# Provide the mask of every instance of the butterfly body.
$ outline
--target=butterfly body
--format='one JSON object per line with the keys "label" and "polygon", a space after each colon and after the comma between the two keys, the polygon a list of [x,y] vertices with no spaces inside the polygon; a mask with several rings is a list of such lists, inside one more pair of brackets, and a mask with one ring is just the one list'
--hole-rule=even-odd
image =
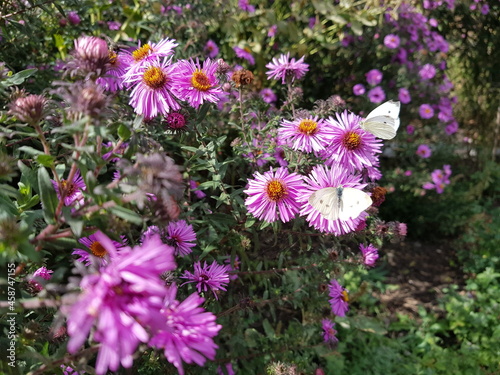
{"label": "butterfly body", "polygon": [[347,220],[356,218],[365,210],[372,205],[372,201],[369,195],[361,190],[353,188],[333,187],[328,187],[319,190],[313,193],[308,200],[312,207],[318,211],[326,220]]}
{"label": "butterfly body", "polygon": [[394,138],[399,127],[400,123],[399,115],[400,109],[400,101],[388,101],[371,111],[366,118],[361,124],[361,127],[365,130],[382,139],[390,139]]}

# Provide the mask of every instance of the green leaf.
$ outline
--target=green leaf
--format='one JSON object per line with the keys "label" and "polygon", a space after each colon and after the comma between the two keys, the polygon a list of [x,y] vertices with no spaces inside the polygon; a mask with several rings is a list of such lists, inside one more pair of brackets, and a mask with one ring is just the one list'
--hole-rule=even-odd
{"label": "green leaf", "polygon": [[8,85],[19,85],[23,83],[26,79],[27,78],[34,74],[38,69],[28,69],[21,71],[7,78]]}
{"label": "green leaf", "polygon": [[25,152],[30,155],[36,156],[38,155],[42,155],[44,154],[43,151],[41,151],[29,146],[23,146],[19,147],[19,150]]}
{"label": "green leaf", "polygon": [[135,224],[140,225],[143,223],[143,220],[138,214],[131,210],[120,206],[114,206],[109,209],[112,213],[121,218],[125,220]]}
{"label": "green leaf", "polygon": [[40,198],[42,205],[44,217],[47,223],[51,224],[55,223],[55,210],[59,202],[57,197],[56,192],[52,184],[51,180],[47,171],[43,166],[38,169],[38,186],[39,190]]}
{"label": "green leaf", "polygon": [[69,207],[64,207],[62,211],[66,222],[70,227],[75,236],[79,237],[82,235],[83,227],[83,219],[79,218],[72,217],[71,212],[71,208]]}
{"label": "green leaf", "polygon": [[51,155],[41,154],[36,157],[36,161],[40,164],[46,167],[50,167],[49,168],[54,164],[55,158]]}
{"label": "green leaf", "polygon": [[122,124],[118,127],[118,136],[119,136],[121,140],[126,141],[129,139],[132,133],[128,127]]}

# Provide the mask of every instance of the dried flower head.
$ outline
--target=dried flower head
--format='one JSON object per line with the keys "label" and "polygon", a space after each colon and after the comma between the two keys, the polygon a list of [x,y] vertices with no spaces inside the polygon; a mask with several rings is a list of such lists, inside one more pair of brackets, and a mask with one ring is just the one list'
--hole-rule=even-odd
{"label": "dried flower head", "polygon": [[73,76],[74,75],[80,73],[84,75],[95,75],[100,76],[104,74],[106,70],[106,66],[109,62],[109,52],[107,42],[103,39],[92,36],[83,36],[74,41],[74,49],[72,55],[72,60],[68,62],[67,67]]}
{"label": "dried flower head", "polygon": [[47,99],[41,95],[30,95],[19,97],[12,102],[9,107],[9,114],[15,116],[19,120],[31,124],[37,124],[43,117],[45,113],[46,103],[47,105]]}
{"label": "dried flower head", "polygon": [[388,190],[380,186],[375,186],[371,191],[371,198],[373,202],[373,206],[379,207],[385,200],[385,196]]}
{"label": "dried flower head", "polygon": [[164,120],[164,124],[168,130],[175,132],[182,132],[187,130],[188,118],[188,114],[183,112],[171,112],[166,115],[165,116]]}
{"label": "dried flower head", "polygon": [[231,78],[234,83],[235,83],[236,87],[244,86],[248,86],[249,85],[253,82],[254,76],[252,72],[248,70],[244,69],[240,69],[242,70],[237,70],[233,73]]}
{"label": "dried flower head", "polygon": [[78,81],[72,84],[67,84],[63,83],[58,91],[58,93],[70,107],[68,111],[71,118],[76,119],[86,115],[97,119],[106,113],[110,103],[110,99],[106,94],[103,87],[90,80],[83,81]]}
{"label": "dried flower head", "polygon": [[231,68],[223,59],[218,59],[217,62],[216,74],[221,75],[223,75],[229,72]]}

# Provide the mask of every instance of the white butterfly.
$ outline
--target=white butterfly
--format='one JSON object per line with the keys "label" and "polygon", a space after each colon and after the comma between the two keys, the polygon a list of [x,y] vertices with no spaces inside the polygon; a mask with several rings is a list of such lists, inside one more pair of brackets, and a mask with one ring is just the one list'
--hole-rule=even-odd
{"label": "white butterfly", "polygon": [[328,220],[346,220],[356,218],[365,210],[372,205],[372,201],[369,195],[361,190],[354,188],[328,187],[319,190],[313,193],[308,200],[312,207],[318,211],[322,216]]}
{"label": "white butterfly", "polygon": [[400,101],[390,101],[386,102],[379,106],[369,113],[365,120],[361,122],[361,127],[365,130],[382,139],[391,139],[395,137],[397,129],[399,128],[400,122],[399,116],[400,108]]}

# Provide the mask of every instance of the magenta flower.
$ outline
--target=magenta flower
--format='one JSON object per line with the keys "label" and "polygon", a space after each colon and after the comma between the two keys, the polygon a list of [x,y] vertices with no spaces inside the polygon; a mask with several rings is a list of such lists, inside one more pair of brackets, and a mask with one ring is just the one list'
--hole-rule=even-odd
{"label": "magenta flower", "polygon": [[422,144],[418,146],[416,153],[419,156],[423,158],[428,158],[430,157],[432,153],[430,148],[429,146],[425,144]]}
{"label": "magenta flower", "polygon": [[378,85],[382,80],[383,79],[383,75],[381,71],[377,69],[373,69],[371,70],[365,74],[366,79],[369,85],[374,86]]}
{"label": "magenta flower", "polygon": [[108,63],[105,75],[98,78],[96,82],[107,90],[113,92],[123,89],[124,84],[123,81],[123,77],[128,67],[124,60],[124,54],[122,53],[108,52],[109,56],[109,63]]}
{"label": "magenta flower", "polygon": [[428,80],[433,78],[436,74],[436,69],[433,65],[429,64],[425,64],[420,70],[419,73],[418,73],[422,80]]}
{"label": "magenta flower", "polygon": [[407,134],[409,135],[413,135],[415,131],[415,126],[411,125],[407,125],[406,130]]}
{"label": "magenta flower", "polygon": [[158,60],[150,60],[142,65],[142,69],[136,69],[134,74],[129,75],[125,82],[133,87],[130,97],[129,104],[133,107],[135,112],[143,116],[147,119],[151,119],[160,114],[166,115],[171,111],[175,111],[181,108],[172,92],[173,86],[173,76],[176,70],[176,65],[172,65],[170,58],[164,58],[163,61]]}
{"label": "magenta flower", "polygon": [[399,36],[393,34],[389,34],[385,36],[384,40],[384,44],[387,48],[392,49],[398,48],[400,44],[400,40]]}
{"label": "magenta flower", "polygon": [[422,119],[429,119],[433,117],[434,115],[434,111],[432,107],[428,104],[422,104],[419,108],[419,114]]}
{"label": "magenta flower", "polygon": [[376,261],[379,257],[378,250],[376,247],[374,247],[371,243],[367,246],[360,244],[359,249],[361,250],[363,258],[363,262],[366,266],[370,267],[374,267]]}
{"label": "magenta flower", "polygon": [[357,96],[362,95],[366,92],[365,86],[361,84],[357,84],[353,86],[353,94]]}
{"label": "magenta flower", "polygon": [[203,366],[207,358],[213,360],[215,358],[217,346],[213,340],[223,326],[216,324],[216,316],[210,312],[205,311],[201,306],[205,299],[194,293],[181,302],[176,299],[177,287],[174,283],[168,290],[160,312],[164,323],[156,325],[154,335],[149,341],[149,345],[155,348],[159,348],[164,349],[164,354],[168,361],[176,367],[180,375],[184,375],[183,362],[190,364],[195,363],[200,366]]}
{"label": "magenta flower", "polygon": [[55,180],[51,180],[53,186],[56,191],[57,196],[60,201],[61,199],[63,189],[65,192],[64,201],[64,205],[67,206],[71,205],[75,202],[79,202],[83,199],[83,195],[82,191],[86,190],[86,185],[78,170],[73,177],[72,181],[61,179],[59,185]]}
{"label": "magenta flower", "polygon": [[277,97],[273,90],[269,88],[265,88],[261,90],[259,94],[263,101],[270,104],[275,102],[277,101]]}
{"label": "magenta flower", "polygon": [[276,35],[278,27],[277,25],[272,25],[269,29],[267,35],[269,37],[274,37]]}
{"label": "magenta flower", "polygon": [[76,25],[80,24],[81,20],[77,12],[75,11],[70,11],[69,13],[68,11],[67,17],[70,23],[74,25]]}
{"label": "magenta flower", "polygon": [[255,65],[255,60],[252,54],[250,49],[248,47],[244,48],[242,48],[235,46],[233,49],[237,57],[245,60],[251,65]]}
{"label": "magenta flower", "polygon": [[300,211],[300,205],[297,201],[298,197],[302,194],[303,185],[302,176],[295,173],[291,173],[284,167],[280,167],[275,171],[271,170],[262,174],[258,172],[254,172],[254,179],[248,180],[248,188],[244,191],[248,196],[244,202],[249,212],[259,219],[269,222],[273,222],[279,219],[283,222],[288,222]]}
{"label": "magenta flower", "polygon": [[255,11],[255,6],[251,5],[250,5],[248,0],[238,0],[238,5],[241,10],[251,13],[254,13]]}
{"label": "magenta flower", "polygon": [[398,97],[399,101],[404,104],[407,104],[411,102],[411,97],[408,89],[404,88],[400,88],[399,90]]}
{"label": "magenta flower", "polygon": [[218,299],[216,291],[221,290],[227,291],[225,287],[229,282],[229,272],[231,268],[229,265],[220,265],[215,261],[209,266],[205,261],[203,267],[201,266],[201,262],[194,262],[194,274],[186,270],[180,278],[188,279],[189,280],[180,286],[190,283],[197,283],[198,293],[210,291],[214,294],[215,298]]}
{"label": "magenta flower", "polygon": [[348,291],[344,288],[335,280],[331,280],[329,287],[329,295],[331,298],[329,301],[334,314],[340,317],[344,317],[346,313],[349,309],[348,303],[349,299]]}
{"label": "magenta flower", "polygon": [[[86,246],[88,250],[78,249],[74,249],[71,255],[76,255],[80,257],[76,260],[84,264],[88,267],[93,263],[98,265],[99,268],[107,265],[110,261],[110,257],[116,255],[113,253],[108,253],[103,245],[97,239],[96,232],[88,237],[82,237],[77,241]],[[117,250],[123,247],[126,242],[126,238],[123,235],[122,239],[122,243],[112,240],[111,241],[113,245]]]}
{"label": "magenta flower", "polygon": [[232,363],[228,362],[230,363],[226,363],[225,368],[226,368],[226,372],[223,371],[221,366],[218,366],[217,371],[217,375],[234,375],[236,374],[232,366]]}
{"label": "magenta flower", "polygon": [[369,99],[372,103],[379,103],[383,102],[386,98],[385,92],[384,91],[380,86],[376,86],[370,90],[369,91],[367,95]]}
{"label": "magenta flower", "polygon": [[339,342],[336,336],[337,332],[334,328],[335,324],[335,323],[330,320],[326,319],[322,319],[323,338],[325,343],[332,344]]}
{"label": "magenta flower", "polygon": [[92,327],[96,326],[92,339],[101,343],[96,362],[96,371],[98,375],[105,374],[108,370],[117,371],[121,365],[126,368],[132,367],[134,353],[140,342],[146,343],[149,339],[148,325],[161,319],[160,310],[167,290],[159,275],[176,267],[173,255],[174,249],[162,243],[158,235],[145,240],[142,246],[123,248],[119,253],[111,240],[100,232],[96,232],[96,238],[113,260],[100,273],[84,276],[80,284],[82,292],[75,303],[68,309],[63,309],[67,316],[67,330],[70,337],[67,347],[68,352],[75,353],[84,344]]}
{"label": "magenta flower", "polygon": [[116,21],[108,21],[107,23],[109,30],[120,30],[121,26],[121,23]]}
{"label": "magenta flower", "polygon": [[451,135],[457,132],[459,126],[457,121],[454,121],[450,123],[445,127],[445,130],[446,134]]}
{"label": "magenta flower", "polygon": [[212,59],[216,57],[218,54],[219,53],[219,49],[216,43],[212,40],[208,40],[204,48],[204,51],[207,56]]}
{"label": "magenta flower", "polygon": [[309,68],[309,65],[303,62],[304,56],[297,61],[293,57],[290,61],[290,53],[285,54],[287,55],[282,54],[279,58],[273,58],[271,63],[267,63],[266,68],[270,69],[266,73],[268,77],[268,80],[271,79],[281,80],[282,84],[300,79],[305,75]]}
{"label": "magenta flower", "polygon": [[364,211],[358,217],[345,220],[338,219],[336,220],[328,220],[319,213],[308,201],[311,195],[318,190],[328,187],[347,187],[359,189],[363,189],[366,185],[361,183],[361,174],[353,174],[349,172],[338,163],[334,163],[331,169],[323,165],[318,165],[313,168],[309,176],[305,176],[305,185],[301,193],[298,198],[298,203],[302,204],[300,215],[305,217],[307,222],[313,227],[321,232],[332,233],[338,236],[355,231],[361,221],[364,221],[367,215]]}
{"label": "magenta flower", "polygon": [[189,183],[191,191],[194,192],[194,193],[198,199],[202,199],[206,197],[206,195],[203,191],[198,189],[198,187],[200,184],[200,183],[194,180],[190,180]]}
{"label": "magenta flower", "polygon": [[308,153],[324,150],[327,143],[326,134],[325,130],[326,126],[323,120],[318,118],[318,116],[311,116],[308,118],[300,118],[293,121],[283,120],[280,125],[277,138],[279,144],[288,144],[293,150],[297,150]]}
{"label": "magenta flower", "polygon": [[43,280],[47,280],[46,281],[50,280],[52,276],[53,270],[50,270],[45,267],[40,267],[27,279],[28,283],[32,288],[38,292],[42,291],[44,287],[45,283]]}
{"label": "magenta flower", "polygon": [[219,96],[222,92],[216,77],[217,63],[207,58],[201,67],[199,60],[182,60],[178,62],[175,77],[175,84],[174,91],[178,98],[187,102],[191,106],[196,109],[206,101],[215,103],[219,100]]}
{"label": "magenta flower", "polygon": [[381,153],[382,141],[378,139],[372,134],[361,128],[360,123],[364,119],[346,110],[340,114],[336,113],[336,118],[330,117],[325,121],[326,125],[325,129],[327,146],[325,151],[321,152],[320,156],[325,160],[325,164],[330,167],[336,164],[340,164],[344,168],[350,173],[361,170],[366,167],[374,166],[378,158],[376,154]]}
{"label": "magenta flower", "polygon": [[192,247],[196,246],[195,242],[196,240],[196,234],[193,229],[192,225],[188,224],[185,220],[181,220],[174,222],[170,222],[166,229],[167,233],[166,239],[168,244],[175,248],[175,255],[182,256],[186,256],[192,252]]}

